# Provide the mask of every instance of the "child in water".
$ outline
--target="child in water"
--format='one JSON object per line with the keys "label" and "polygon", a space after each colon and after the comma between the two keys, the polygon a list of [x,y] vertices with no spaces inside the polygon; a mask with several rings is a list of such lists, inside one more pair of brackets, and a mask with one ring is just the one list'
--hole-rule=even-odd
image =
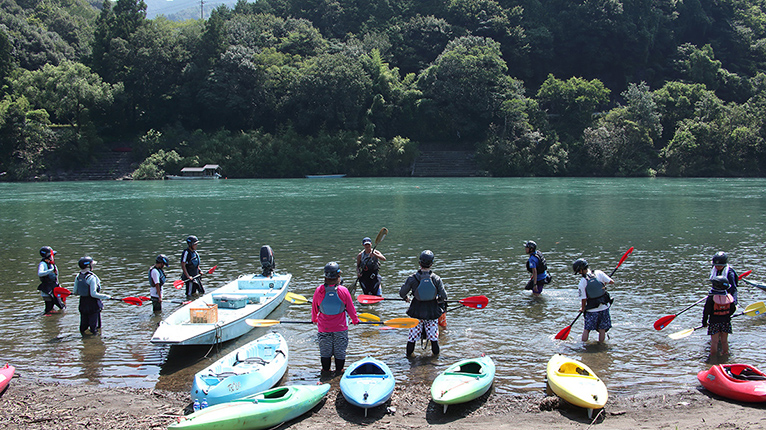
{"label": "child in water", "polygon": [[721,354],[725,356],[729,354],[728,339],[728,335],[732,333],[731,318],[736,309],[732,295],[726,291],[730,286],[727,278],[723,276],[716,276],[711,279],[712,287],[706,301],[703,313],[702,326],[708,328],[708,333],[711,337],[710,356],[711,359],[717,357],[719,340],[721,344]]}

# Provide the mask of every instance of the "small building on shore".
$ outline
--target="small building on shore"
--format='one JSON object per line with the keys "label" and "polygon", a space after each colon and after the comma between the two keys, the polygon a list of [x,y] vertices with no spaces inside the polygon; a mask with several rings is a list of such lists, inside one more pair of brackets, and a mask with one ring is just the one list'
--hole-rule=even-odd
{"label": "small building on shore", "polygon": [[186,167],[181,170],[181,175],[167,175],[166,179],[179,180],[208,179],[217,179],[221,178],[220,170],[220,166],[216,164],[207,164],[202,167]]}

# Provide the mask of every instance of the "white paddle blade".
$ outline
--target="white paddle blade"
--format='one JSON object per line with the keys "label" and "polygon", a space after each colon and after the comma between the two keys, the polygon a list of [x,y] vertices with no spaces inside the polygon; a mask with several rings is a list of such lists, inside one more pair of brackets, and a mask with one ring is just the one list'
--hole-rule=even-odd
{"label": "white paddle blade", "polygon": [[254,327],[269,327],[280,323],[280,321],[276,320],[254,319],[246,319],[246,323],[251,326]]}
{"label": "white paddle blade", "polygon": [[673,333],[669,335],[668,335],[670,339],[676,340],[690,336],[694,331],[696,329],[692,328]]}

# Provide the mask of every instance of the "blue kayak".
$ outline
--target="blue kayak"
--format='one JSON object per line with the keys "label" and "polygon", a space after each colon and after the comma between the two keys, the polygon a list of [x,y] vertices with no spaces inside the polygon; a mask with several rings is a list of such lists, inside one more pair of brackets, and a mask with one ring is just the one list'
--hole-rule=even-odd
{"label": "blue kayak", "polygon": [[268,389],[276,385],[286,372],[288,360],[288,350],[286,342],[283,336],[277,333],[269,333],[233,351],[211,365],[200,371],[195,375],[191,391],[191,398],[200,402],[206,401],[208,405],[213,405],[233,401]]}
{"label": "blue kayak", "polygon": [[345,371],[340,381],[340,389],[345,399],[350,403],[365,410],[365,417],[367,414],[367,409],[378,406],[389,400],[393,393],[395,385],[395,380],[389,367],[381,361],[371,357],[367,357],[350,365]]}

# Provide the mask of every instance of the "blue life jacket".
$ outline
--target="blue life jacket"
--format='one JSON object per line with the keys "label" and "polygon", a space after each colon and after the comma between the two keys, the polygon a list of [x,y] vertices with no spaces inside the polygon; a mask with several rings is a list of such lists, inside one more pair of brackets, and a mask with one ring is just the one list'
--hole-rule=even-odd
{"label": "blue life jacket", "polygon": [[326,315],[337,315],[343,313],[346,308],[345,304],[338,295],[336,285],[331,286],[325,285],[325,295],[319,306],[320,312]]}
{"label": "blue life jacket", "polygon": [[166,280],[166,276],[163,270],[158,268],[154,266],[153,266],[149,269],[148,276],[150,284],[150,286],[153,282],[152,275],[152,270],[158,270],[159,274],[159,282],[158,286],[161,287],[163,286]]}
{"label": "blue life jacket", "polygon": [[415,279],[419,281],[419,284],[414,288],[413,293],[414,297],[419,301],[432,301],[436,299],[438,290],[436,286],[433,282],[429,272],[429,275],[419,280],[419,274],[415,274]]}
{"label": "blue life jacket", "polygon": [[[80,296],[90,296],[90,285],[86,281],[89,277],[94,275],[91,272],[79,273],[75,281],[73,294]],[[100,292],[100,286],[97,287],[97,292]]]}
{"label": "blue life jacket", "polygon": [[[547,266],[546,261],[543,255],[540,251],[535,251],[533,255],[537,258],[539,262],[537,266],[537,271],[538,275],[542,274],[543,272],[547,271]],[[532,268],[528,259],[526,263],[526,267],[529,272],[532,272]]]}
{"label": "blue life jacket", "polygon": [[605,284],[600,281],[592,273],[585,276],[587,281],[586,292],[587,300],[585,309],[593,309],[609,301],[609,296],[606,290]]}

